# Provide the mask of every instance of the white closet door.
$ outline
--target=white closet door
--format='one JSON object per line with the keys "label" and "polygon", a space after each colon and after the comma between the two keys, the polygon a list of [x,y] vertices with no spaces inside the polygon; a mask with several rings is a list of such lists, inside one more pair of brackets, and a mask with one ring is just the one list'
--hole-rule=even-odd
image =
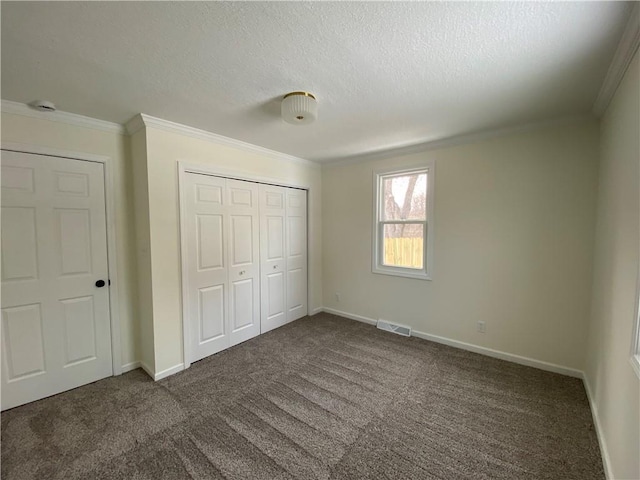
{"label": "white closet door", "polygon": [[191,361],[196,361],[225,349],[231,344],[228,325],[228,285],[227,238],[228,222],[226,210],[227,197],[225,183],[225,179],[206,175],[186,174],[185,185],[184,206],[187,244],[187,253],[186,257],[188,277],[187,300],[188,322],[191,345]]}
{"label": "white closet door", "polygon": [[285,257],[286,245],[286,188],[267,185],[260,185],[260,219],[261,273],[261,334],[288,323],[286,306],[286,261]]}
{"label": "white closet door", "polygon": [[98,163],[2,151],[2,409],[9,408],[83,385],[111,375],[112,370],[103,164]]}
{"label": "white closet door", "polygon": [[260,333],[260,274],[259,251],[259,189],[258,184],[205,175],[188,173],[185,177],[184,209],[186,234],[186,262],[187,316],[184,320],[188,326],[190,342],[190,361],[194,362],[256,336]]}
{"label": "white closet door", "polygon": [[184,215],[185,241],[183,248],[186,263],[184,284],[185,292],[185,320],[192,362],[213,354],[306,315],[307,311],[307,248],[306,191],[187,172],[185,176],[182,211]]}
{"label": "white closet door", "polygon": [[287,275],[286,298],[287,321],[292,321],[307,315],[307,196],[305,190],[286,188],[286,265]]}
{"label": "white closet door", "polygon": [[229,246],[229,289],[230,299],[229,308],[231,345],[235,345],[260,334],[260,273],[259,228],[259,187],[257,183],[227,179],[228,210],[229,232],[228,238]]}

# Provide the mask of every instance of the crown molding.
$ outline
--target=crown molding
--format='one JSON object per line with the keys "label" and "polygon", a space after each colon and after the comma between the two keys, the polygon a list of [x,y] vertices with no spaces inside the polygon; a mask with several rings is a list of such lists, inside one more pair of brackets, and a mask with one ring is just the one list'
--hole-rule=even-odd
{"label": "crown molding", "polygon": [[571,116],[535,122],[509,127],[487,130],[474,133],[459,135],[436,140],[403,146],[384,149],[356,155],[330,160],[325,160],[320,164],[324,167],[340,166],[397,157],[428,151],[474,143],[499,137],[547,128],[560,126],[595,119],[591,113],[586,115]]}
{"label": "crown molding", "polygon": [[274,159],[281,160],[313,167],[319,167],[319,163],[272,150],[242,141],[196,128],[187,126],[141,113],[132,118],[126,125],[127,131],[131,135],[144,127],[157,129],[198,139],[228,146]]}
{"label": "crown molding", "polygon": [[143,118],[141,114],[137,114],[129,120],[125,125],[126,133],[131,136],[143,128],[144,128],[145,124]]}
{"label": "crown molding", "polygon": [[593,107],[593,111],[598,117],[604,114],[616,91],[634,56],[640,45],[640,3],[635,3],[632,10],[614,56]]}
{"label": "crown molding", "polygon": [[6,100],[1,100],[1,111],[5,113],[58,122],[91,129],[105,131],[118,134],[126,134],[125,128],[122,125],[115,123],[75,114],[61,111],[47,112],[42,112],[34,109],[25,104]]}
{"label": "crown molding", "polygon": [[76,126],[125,135],[132,135],[144,127],[150,127],[232,147],[271,158],[295,163],[313,167],[319,167],[318,163],[283,153],[224,136],[143,114],[136,115],[124,125],[62,111],[46,112],[41,112],[32,108],[25,104],[7,100],[1,100],[1,111],[6,113],[68,124]]}

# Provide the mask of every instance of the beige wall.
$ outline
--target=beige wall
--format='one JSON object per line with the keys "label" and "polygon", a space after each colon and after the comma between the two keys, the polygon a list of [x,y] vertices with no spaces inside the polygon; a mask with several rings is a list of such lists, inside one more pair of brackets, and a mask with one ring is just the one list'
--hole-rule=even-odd
{"label": "beige wall", "polygon": [[129,160],[129,137],[119,134],[3,112],[1,130],[2,141],[52,148],[62,150],[108,156],[112,159],[114,176],[117,243],[118,276],[116,284],[118,294],[121,337],[122,364],[126,365],[138,360],[137,349],[136,294],[136,264],[133,243],[135,236],[131,206],[132,202],[131,166]]}
{"label": "beige wall", "polygon": [[[600,125],[586,120],[405,156],[352,164],[319,167],[275,159],[220,144],[147,127],[129,138],[123,135],[2,112],[2,141],[110,156],[114,163],[122,359],[123,366],[140,360],[155,374],[172,368],[183,362],[177,175],[177,160],[224,169],[248,177],[267,177],[287,184],[309,185],[309,311],[325,307],[373,319],[383,318],[412,326],[418,331],[574,369],[585,370],[605,447],[607,461],[614,478],[640,478],[640,383],[629,362],[639,257],[640,177],[640,68],[637,55]],[[435,214],[435,256],[433,282],[371,274],[372,170],[418,164],[427,159],[436,159]],[[486,334],[476,333],[476,321],[486,321]]]}
{"label": "beige wall", "polygon": [[[418,331],[579,370],[583,367],[590,299],[597,170],[598,130],[596,121],[586,120],[454,147],[363,163],[323,167],[323,286],[325,307],[374,319],[382,318],[411,326]],[[371,273],[372,217],[372,173],[374,169],[417,164],[428,159],[436,160],[435,195],[435,256],[432,282]],[[486,334],[476,333],[476,321],[486,321]],[[336,291],[342,297],[339,303],[335,297]]]}
{"label": "beige wall", "polygon": [[585,376],[590,387],[594,409],[598,417],[612,477],[616,479],[640,479],[640,382],[629,361],[636,296],[636,281],[638,273],[640,236],[639,231],[640,203],[640,76],[639,53],[635,57],[601,122],[601,157],[599,181],[592,314]]}
{"label": "beige wall", "polygon": [[235,172],[239,175],[268,177],[286,184],[309,185],[309,309],[314,310],[322,305],[321,239],[321,172],[319,167],[272,158],[208,141],[146,127],[149,202],[150,246],[152,281],[153,323],[155,374],[183,363],[180,256],[177,175],[177,160],[196,164],[209,165]]}
{"label": "beige wall", "polygon": [[134,192],[133,199],[133,209],[135,221],[135,245],[137,264],[138,321],[139,337],[139,359],[145,370],[149,372],[155,371],[154,339],[153,330],[152,279],[150,243],[149,203],[146,139],[146,130],[143,128],[130,137]]}

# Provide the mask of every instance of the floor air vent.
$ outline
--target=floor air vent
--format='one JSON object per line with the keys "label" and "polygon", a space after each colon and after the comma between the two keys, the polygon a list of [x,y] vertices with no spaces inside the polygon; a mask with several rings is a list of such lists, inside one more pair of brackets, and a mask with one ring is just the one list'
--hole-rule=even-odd
{"label": "floor air vent", "polygon": [[411,334],[411,327],[400,325],[395,324],[379,319],[377,322],[377,328],[386,331],[409,337]]}

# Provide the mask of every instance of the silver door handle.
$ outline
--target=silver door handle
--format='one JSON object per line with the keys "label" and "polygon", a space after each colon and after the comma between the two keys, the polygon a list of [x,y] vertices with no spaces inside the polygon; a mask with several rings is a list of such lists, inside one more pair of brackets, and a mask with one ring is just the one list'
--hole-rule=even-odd
{"label": "silver door handle", "polygon": [[278,267],[279,266],[275,265],[274,264],[273,269],[277,269]]}
{"label": "silver door handle", "polygon": [[240,270],[239,275],[244,275],[245,273],[244,269],[243,271],[241,271]]}

